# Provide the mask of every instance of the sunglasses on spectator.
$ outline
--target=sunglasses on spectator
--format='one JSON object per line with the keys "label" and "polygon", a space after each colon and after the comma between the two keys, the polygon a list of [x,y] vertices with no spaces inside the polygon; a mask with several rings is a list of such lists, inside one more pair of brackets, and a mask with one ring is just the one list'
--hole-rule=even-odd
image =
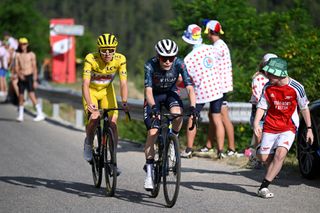
{"label": "sunglasses on spectator", "polygon": [[115,53],[116,49],[114,48],[102,48],[104,49],[100,49],[100,53],[104,55],[108,54],[112,54]]}
{"label": "sunglasses on spectator", "polygon": [[176,56],[163,56],[159,55],[159,59],[163,62],[167,62],[165,61],[169,60],[169,62],[173,62]]}

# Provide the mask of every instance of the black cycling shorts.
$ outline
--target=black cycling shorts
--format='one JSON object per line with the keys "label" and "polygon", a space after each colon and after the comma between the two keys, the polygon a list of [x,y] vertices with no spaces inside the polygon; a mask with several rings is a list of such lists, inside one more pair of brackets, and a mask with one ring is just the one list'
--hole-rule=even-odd
{"label": "black cycling shorts", "polygon": [[[169,92],[162,94],[154,94],[154,98],[156,107],[157,107],[159,110],[161,106],[163,106],[168,110],[169,110],[173,107],[178,107],[176,106],[183,108],[183,104],[179,96],[176,92],[172,91],[169,91]],[[144,122],[147,129],[148,130],[150,130],[152,128],[159,128],[159,121],[155,121],[152,126],[153,119],[150,116],[151,111],[151,107],[148,105],[146,100],[145,99],[144,106]]]}

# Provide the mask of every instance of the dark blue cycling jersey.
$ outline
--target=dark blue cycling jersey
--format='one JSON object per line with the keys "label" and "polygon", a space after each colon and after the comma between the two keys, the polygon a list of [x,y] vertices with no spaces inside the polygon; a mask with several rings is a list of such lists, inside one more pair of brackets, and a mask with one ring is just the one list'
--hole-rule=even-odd
{"label": "dark blue cycling jersey", "polygon": [[185,86],[187,86],[192,85],[192,81],[187,71],[186,65],[184,64],[183,60],[179,58],[175,58],[175,59],[170,70],[163,70],[160,68],[159,59],[156,57],[154,57],[149,60],[146,63],[144,67],[145,75],[145,87],[152,87],[154,95],[155,94],[167,93],[169,91],[176,91],[177,89],[176,82],[179,76],[179,74],[181,74]]}

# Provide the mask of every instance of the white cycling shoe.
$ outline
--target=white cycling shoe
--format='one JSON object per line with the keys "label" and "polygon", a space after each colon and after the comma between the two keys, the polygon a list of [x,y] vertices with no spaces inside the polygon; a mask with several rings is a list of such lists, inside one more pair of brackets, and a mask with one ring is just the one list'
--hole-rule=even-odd
{"label": "white cycling shoe", "polygon": [[87,138],[85,138],[84,143],[84,154],[83,152],[84,158],[85,160],[90,162],[92,159],[93,158],[92,153],[92,146],[87,143]]}
{"label": "white cycling shoe", "polygon": [[150,191],[154,189],[154,185],[153,182],[152,177],[148,176],[147,175],[145,179],[144,186],[145,190]]}

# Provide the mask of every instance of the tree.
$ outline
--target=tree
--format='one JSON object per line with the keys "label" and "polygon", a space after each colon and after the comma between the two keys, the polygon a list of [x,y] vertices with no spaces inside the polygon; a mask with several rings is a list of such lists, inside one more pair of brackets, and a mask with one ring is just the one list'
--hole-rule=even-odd
{"label": "tree", "polygon": [[313,22],[306,8],[302,1],[298,0],[293,3],[289,9],[282,8],[278,11],[259,12],[251,5],[249,1],[237,0],[194,0],[190,1],[174,0],[174,8],[177,18],[171,22],[173,26],[181,35],[186,26],[192,23],[201,24],[201,20],[205,18],[215,19],[220,21],[225,32],[225,36],[223,38],[229,46],[231,52],[234,72],[234,91],[229,98],[233,101],[248,101],[250,97],[250,91],[251,77],[263,55],[267,52],[272,52],[286,59],[289,65],[289,75],[304,84],[307,93],[310,100],[315,100],[319,98],[317,92],[320,88],[320,68],[316,65],[320,60],[320,52],[319,48],[315,48],[319,42],[320,31],[314,27]]}
{"label": "tree", "polygon": [[0,3],[0,32],[4,32],[6,31],[10,32],[13,36],[17,38],[22,37],[26,37],[29,39],[32,50],[37,54],[38,62],[40,62],[45,56],[49,54],[49,26],[48,19],[43,16],[35,9],[34,5],[34,1],[30,0],[18,0],[14,1],[6,0],[2,0]]}

